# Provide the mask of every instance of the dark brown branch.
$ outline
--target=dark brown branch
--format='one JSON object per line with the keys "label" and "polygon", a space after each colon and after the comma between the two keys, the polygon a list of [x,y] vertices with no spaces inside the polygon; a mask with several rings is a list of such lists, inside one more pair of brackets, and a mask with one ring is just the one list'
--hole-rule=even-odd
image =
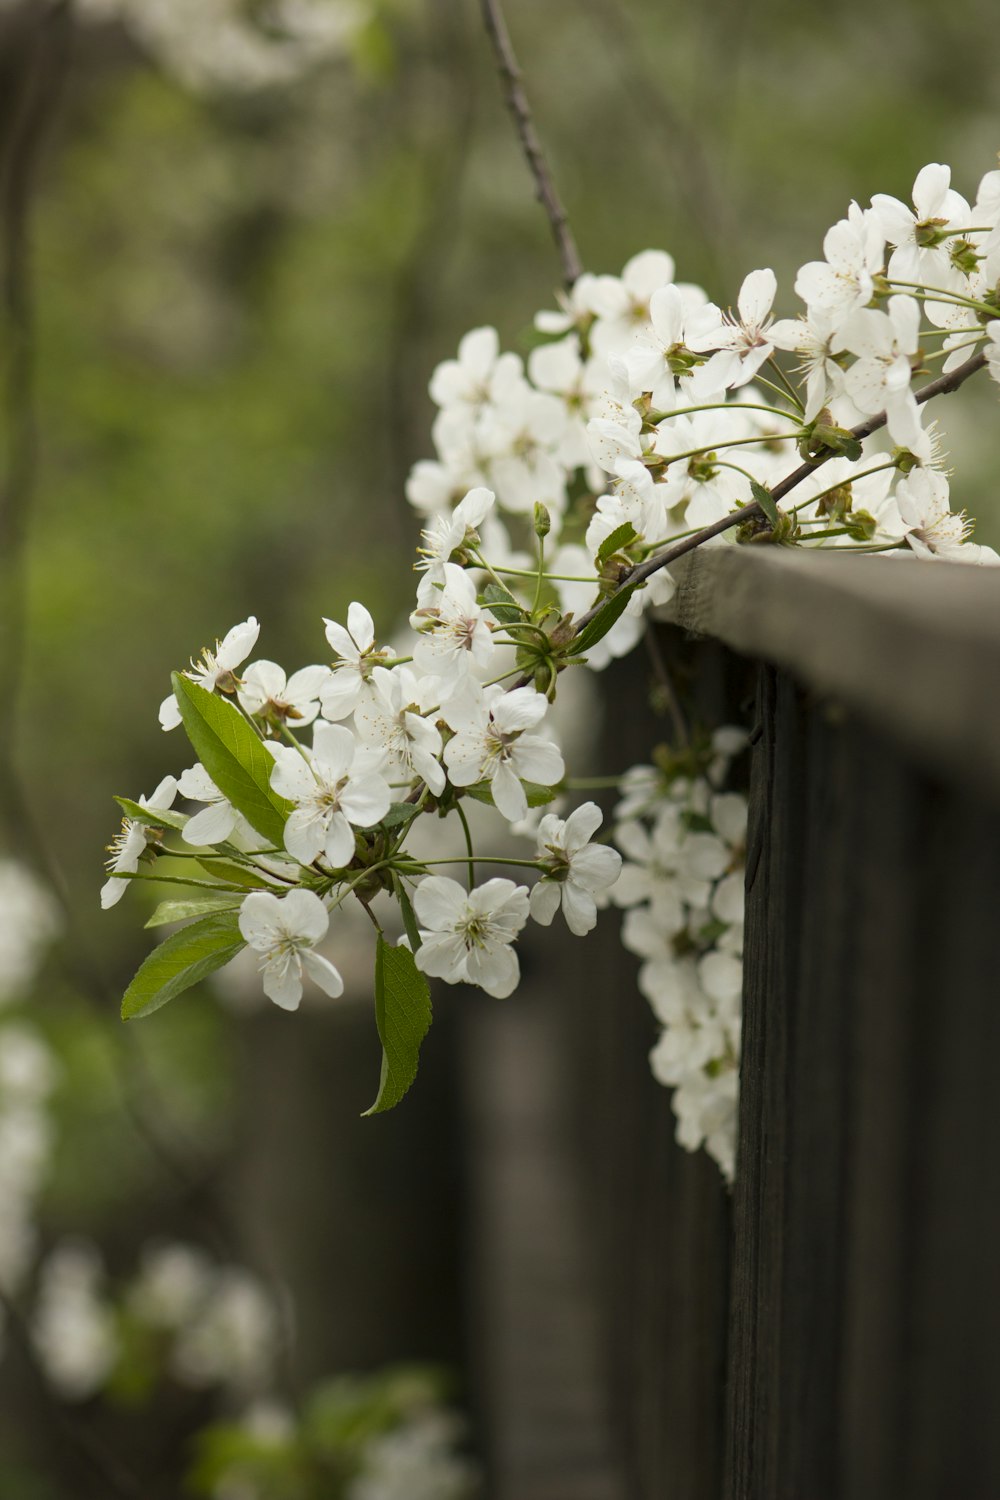
{"label": "dark brown branch", "polygon": [[[574,633],[578,634],[604,607],[607,602],[627,586],[640,582],[715,537],[736,526],[764,515],[758,502],[752,502],[700,531],[653,555],[624,574],[611,594],[583,614],[576,623]],[[922,404],[939,395],[950,394],[986,365],[986,356],[981,351],[952,371],[925,385],[915,396],[917,403]],[[804,463],[772,489],[772,497],[777,502],[835,455],[831,453],[812,462]],[[850,429],[853,436],[862,440],[886,425],[888,414],[883,411]]]}
{"label": "dark brown branch", "polygon": [[522,150],[535,183],[536,195],[546,214],[559,255],[566,287],[570,289],[581,274],[582,266],[574,237],[547,163],[535,126],[532,112],[523,84],[523,77],[512,44],[499,0],[481,0],[483,20],[495,55],[508,109],[514,121]]}

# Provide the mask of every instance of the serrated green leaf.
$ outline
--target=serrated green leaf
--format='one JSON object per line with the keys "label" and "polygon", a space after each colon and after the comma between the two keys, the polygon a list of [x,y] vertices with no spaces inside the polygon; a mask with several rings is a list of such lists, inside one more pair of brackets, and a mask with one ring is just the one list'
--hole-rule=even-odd
{"label": "serrated green leaf", "polygon": [[166,900],[160,903],[144,925],[148,929],[205,915],[216,912],[234,910],[240,903],[241,897],[221,896],[217,897],[195,898],[189,900]]}
{"label": "serrated green leaf", "polygon": [[500,584],[491,581],[485,588],[482,596],[485,604],[500,624],[520,623],[527,618],[527,611],[518,602],[510,591]]}
{"label": "serrated green leaf", "polygon": [[182,830],[188,820],[188,815],[166,809],[149,809],[126,797],[117,796],[113,799],[118,803],[128,818],[151,827],[174,831]]}
{"label": "serrated green leaf", "polygon": [[597,563],[603,563],[636,540],[638,534],[630,522],[625,522],[610,533],[599,548],[596,557]]}
{"label": "serrated green leaf", "polygon": [[770,491],[764,486],[755,480],[751,480],[751,494],[773,527],[779,525],[779,515],[777,505]]}
{"label": "serrated green leaf", "polygon": [[246,945],[239,930],[237,913],[220,912],[201,918],[169,937],[146,957],[126,991],[122,1002],[121,1015],[125,1021],[149,1015],[230,961]]}
{"label": "serrated green leaf", "polygon": [[269,783],[274,761],[254,731],[232,704],[202,688],[182,674],[174,673],[172,680],[185,731],[203,766],[221,792],[255,829],[278,848],[283,847],[284,825],[293,805],[273,790]]}
{"label": "serrated green leaf", "polygon": [[403,1098],[416,1077],[420,1045],[431,1024],[432,1016],[429,985],[416,966],[413,954],[406,947],[391,947],[379,933],[376,950],[375,993],[376,1022],[383,1049],[380,1083],[377,1098],[364,1115],[380,1113],[391,1109]]}
{"label": "serrated green leaf", "polygon": [[623,613],[631,595],[642,580],[628,584],[612,597],[573,640],[570,648],[573,655],[584,654],[600,641],[610,630]]}
{"label": "serrated green leaf", "polygon": [[[529,808],[543,806],[553,801],[558,794],[557,789],[526,781],[522,781]],[[490,781],[483,781],[461,789],[462,793],[486,805],[495,806]]]}

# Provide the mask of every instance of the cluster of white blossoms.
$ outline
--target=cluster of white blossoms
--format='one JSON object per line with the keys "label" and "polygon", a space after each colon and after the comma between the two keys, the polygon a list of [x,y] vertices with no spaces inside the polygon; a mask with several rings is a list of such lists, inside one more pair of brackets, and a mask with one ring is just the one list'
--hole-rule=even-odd
{"label": "cluster of white blossoms", "polygon": [[[921,417],[918,376],[951,372],[980,350],[1000,381],[1000,170],[985,175],[972,205],[950,187],[950,168],[932,163],[917,174],[912,206],[879,194],[867,210],[854,205],[823,239],[824,259],[803,265],[793,285],[806,310],[793,317],[773,317],[778,281],[769,268],[749,273],[732,310],[723,312],[698,285],[676,281],[673,258],[651,249],[630,259],[620,277],[583,274],[558,311],[537,314],[536,329],[546,339],[523,360],[501,349],[495,329],[479,328],[462,339],[457,358],[438,366],[429,389],[440,410],[432,430],[437,458],[414,466],[406,493],[421,514],[440,518],[473,485],[491,486],[508,526],[542,500],[554,521],[547,570],[565,609],[586,609],[598,589],[669,542],[719,522],[811,460],[816,471],[797,480],[796,504],[775,524],[753,528],[783,541],[884,550],[905,545],[921,556],[996,563],[995,552],[969,543],[970,522],[950,509],[948,483],[934,431]],[[590,665],[629,649],[638,636],[640,610],[669,598],[671,584],[660,574],[638,592]],[[494,519],[488,552],[509,579],[529,566]],[[863,445],[848,429],[884,412],[886,432]]]}
{"label": "cluster of white blossoms", "polygon": [[692,1152],[703,1144],[730,1182],[734,1172],[741,1019],[744,886],[747,798],[741,793],[724,790],[732,757],[746,746],[746,732],[727,726],[714,732],[696,771],[690,753],[660,766],[635,767],[624,777],[615,838],[626,859],[612,899],[627,911],[622,930],[622,945],[642,959],[638,982],[663,1030],[650,1056],[655,1077],[672,1089],[678,1142]]}
{"label": "cluster of white blossoms", "polygon": [[[415,464],[406,491],[424,521],[409,629],[384,636],[361,601],[327,625],[323,658],[294,672],[254,655],[260,627],[252,616],[179,674],[159,713],[164,730],[182,725],[199,760],[165,778],[146,802],[119,799],[126,814],[101,900],[113,905],[130,877],[157,880],[159,860],[191,896],[162,903],[150,925],[189,921],[144,962],[124,998],[125,1017],[146,1014],[250,948],[274,1003],[295,1010],[307,980],[334,997],[344,988],[335,953],[340,908],[358,901],[377,929],[375,1000],[385,1064],[376,1109],[392,1106],[411,1083],[430,1013],[425,975],[509,996],[520,979],[516,941],[531,918],[546,926],[561,909],[570,932],[587,933],[618,879],[621,857],[599,839],[600,809],[586,802],[565,818],[533,811],[575,790],[547,713],[566,669],[604,666],[639,640],[646,610],[670,599],[672,545],[787,544],[996,564],[997,554],[970,542],[971,522],[951,510],[948,481],[924,402],[984,368],[1000,380],[1000,170],[984,177],[972,206],[951,189],[949,168],[929,165],[916,178],[913,209],[881,194],[829,229],[822,259],[801,267],[794,284],[806,311],[775,320],[776,276],[765,268],[747,276],[731,311],[720,310],[697,285],[676,282],[672,257],[654,249],[632,258],[620,277],[581,275],[558,311],[537,314],[538,343],[524,364],[489,327],[473,330],[431,377],[436,459]],[[627,943],[646,957],[643,984],[668,1028],[653,1061],[658,1077],[676,1086],[683,1143],[704,1141],[729,1173],[737,1070],[740,960],[734,879],[743,802],[694,781],[669,795],[650,829],[618,810],[619,840],[632,866],[666,861],[626,922]],[[407,843],[415,824],[445,818],[467,830],[466,799],[488,804],[515,833],[538,827],[534,859],[476,852],[469,833],[466,858],[429,858]],[[404,937],[388,943],[378,913],[395,901]],[[517,866],[515,879],[492,871],[481,867]]]}
{"label": "cluster of white blossoms", "polygon": [[289,84],[319,65],[348,51],[353,39],[372,14],[369,0],[223,0],[77,0],[75,9],[81,20],[94,24],[114,21],[123,24],[143,49],[185,86],[197,90],[246,91]]}
{"label": "cluster of white blossoms", "polygon": [[144,1366],[154,1356],[161,1373],[192,1389],[221,1389],[240,1401],[267,1389],[272,1381],[281,1338],[281,1321],[274,1297],[256,1276],[242,1266],[215,1264],[200,1248],[176,1241],[146,1246],[138,1273],[125,1287],[116,1287],[109,1281],[98,1247],[87,1241],[67,1241],[57,1246],[42,1263],[31,1327],[34,1346],[44,1373],[55,1391],[67,1401],[89,1399],[115,1380],[128,1376],[127,1364],[137,1344],[143,1351]]}
{"label": "cluster of white blossoms", "polygon": [[362,1471],[348,1486],[345,1500],[467,1500],[480,1493],[479,1474],[475,1465],[457,1449],[463,1434],[463,1423],[454,1413],[432,1408],[415,1414],[391,1431],[374,1439],[365,1449]]}
{"label": "cluster of white blossoms", "polygon": [[276,1397],[259,1398],[244,1411],[239,1421],[212,1426],[198,1438],[199,1455],[190,1479],[196,1492],[220,1500],[261,1500],[291,1492],[305,1500],[478,1500],[482,1493],[481,1470],[463,1451],[469,1439],[465,1421],[448,1404],[440,1372],[419,1366],[391,1366],[367,1376],[344,1376],[319,1384],[296,1411]]}

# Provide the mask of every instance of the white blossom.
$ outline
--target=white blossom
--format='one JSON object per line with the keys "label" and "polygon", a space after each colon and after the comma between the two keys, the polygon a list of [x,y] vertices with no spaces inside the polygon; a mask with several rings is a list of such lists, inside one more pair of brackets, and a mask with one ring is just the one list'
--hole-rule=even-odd
{"label": "white blossom", "polygon": [[320,701],[323,714],[327,719],[338,721],[348,717],[356,707],[361,697],[363,687],[375,665],[384,662],[386,652],[376,649],[374,620],[364,605],[355,601],[349,605],[347,627],[325,618],[327,640],[338,660],[320,688]]}
{"label": "white blossom", "polygon": [[502,877],[491,879],[467,893],[459,883],[447,877],[427,876],[417,885],[413,903],[420,926],[421,945],[415,955],[417,967],[428,976],[443,978],[448,983],[470,982],[498,998],[505,998],[516,988],[519,978],[519,964],[512,943],[527,921],[529,910],[528,889]]}
{"label": "white blossom", "polygon": [[[260,628],[256,617],[252,617],[233,627],[220,642],[216,642],[215,651],[205,648],[199,661],[192,659],[191,668],[182,674],[207,691],[223,690],[229,692],[235,691],[239,683],[234,671],[248,656],[256,643]],[[160,706],[159,721],[163,730],[172,730],[181,724],[181,714],[175,696],[172,692]]]}
{"label": "white blossom", "polygon": [[116,1364],[119,1352],[112,1309],[102,1295],[103,1272],[96,1248],[86,1243],[67,1243],[54,1250],[44,1263],[40,1275],[32,1331],[33,1345],[48,1380],[60,1396],[71,1401],[88,1399],[102,1387]]}
{"label": "white blossom", "polygon": [[355,724],[358,735],[370,746],[382,750],[407,779],[419,776],[434,795],[439,795],[444,789],[446,778],[439,760],[442,750],[442,736],[435,723],[418,711],[423,686],[407,667],[401,666],[391,670],[377,667],[372,671],[371,691],[355,712]]}
{"label": "white blossom", "polygon": [[416,625],[426,624],[428,628],[421,633],[414,647],[414,660],[418,671],[441,678],[445,684],[458,685],[468,676],[489,665],[495,650],[490,624],[477,602],[475,585],[467,573],[455,564],[445,563],[445,585],[438,591],[435,602],[419,609],[413,619]]}
{"label": "white blossom", "polygon": [[265,993],[280,1007],[287,1010],[296,1010],[301,1000],[303,972],[330,997],[338,997],[343,991],[343,981],[338,971],[330,961],[314,951],[315,945],[323,940],[328,930],[329,917],[321,899],[313,891],[297,888],[280,898],[268,892],[251,892],[241,904],[239,919],[240,931],[251,948],[261,955],[261,969]]}
{"label": "white blossom", "polygon": [[522,363],[515,354],[499,352],[499,336],[493,327],[482,327],[470,331],[460,341],[457,359],[445,361],[437,367],[430,383],[430,394],[434,403],[443,408],[463,407],[475,412],[488,403],[496,403],[506,398],[522,379]]}
{"label": "white blossom", "polygon": [[[136,819],[124,817],[120,831],[109,847],[110,857],[106,865],[111,873],[101,890],[101,905],[104,910],[112,907],[121,899],[129,882],[124,876],[135,874],[141,857],[150,843],[160,838],[159,830]],[[164,811],[172,806],[178,790],[178,781],[172,776],[166,776],[159,784],[150,797],[140,796],[138,805],[151,811]]]}
{"label": "white blossom", "polygon": [[[719,384],[728,387],[748,382],[773,352],[774,346],[769,334],[772,307],[777,287],[776,277],[770,268],[752,271],[744,280],[738,298],[738,317],[720,314],[714,323],[704,323],[690,338],[691,348],[700,351],[724,351],[729,358],[713,363],[713,373]],[[719,309],[712,308],[713,316]]]}
{"label": "white blossom", "polygon": [[546,872],[530,891],[531,916],[542,925],[549,925],[560,905],[569,928],[574,935],[583,936],[597,924],[597,896],[604,897],[618,877],[622,866],[621,854],[606,845],[595,845],[590,842],[602,822],[602,813],[594,802],[586,802],[564,820],[547,813],[539,823],[537,857],[546,864]]}
{"label": "white blossom", "polygon": [[327,666],[311,665],[300,669],[288,677],[279,664],[266,660],[257,660],[245,670],[236,696],[247,714],[277,721],[295,729],[303,728],[313,722],[319,711],[319,696],[331,673]]}
{"label": "white blossom", "polygon": [[270,783],[276,791],[296,804],[285,825],[285,848],[306,866],[321,856],[335,869],[349,865],[355,850],[354,828],[369,828],[385,816],[391,801],[390,791],[379,769],[384,755],[359,745],[352,731],[341,725],[316,723],[312,749],[308,755],[290,747],[277,747]]}
{"label": "white blossom", "polygon": [[547,709],[547,699],[530,685],[506,692],[498,686],[485,689],[478,701],[450,717],[456,732],[444,749],[444,759],[452,785],[466,787],[487,779],[497,808],[511,822],[525,817],[529,804],[521,781],[526,780],[549,786],[560,780],[565,770],[562,754],[552,742],[526,731],[539,724]]}

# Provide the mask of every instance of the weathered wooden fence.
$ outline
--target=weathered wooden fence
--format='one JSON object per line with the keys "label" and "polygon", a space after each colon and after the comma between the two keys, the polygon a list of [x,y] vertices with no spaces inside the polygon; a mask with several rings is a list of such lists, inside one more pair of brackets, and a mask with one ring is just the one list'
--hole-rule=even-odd
{"label": "weathered wooden fence", "polygon": [[[999,1095],[1000,1030],[1000,575],[956,566],[721,548],[688,560],[663,638],[668,652],[693,632],[714,641],[697,649],[698,690],[728,717],[753,722],[744,1031],[737,1185],[730,1196],[711,1162],[676,1148],[667,1093],[650,1077],[646,1055],[657,1031],[607,915],[603,937],[565,947],[566,985],[529,984],[519,1000],[469,1008],[465,1044],[473,1173],[472,1284],[480,1313],[473,1357],[497,1500],[992,1500],[1000,1498]],[[643,758],[661,730],[641,710],[644,671],[639,663],[609,680],[609,758],[617,767]]]}

